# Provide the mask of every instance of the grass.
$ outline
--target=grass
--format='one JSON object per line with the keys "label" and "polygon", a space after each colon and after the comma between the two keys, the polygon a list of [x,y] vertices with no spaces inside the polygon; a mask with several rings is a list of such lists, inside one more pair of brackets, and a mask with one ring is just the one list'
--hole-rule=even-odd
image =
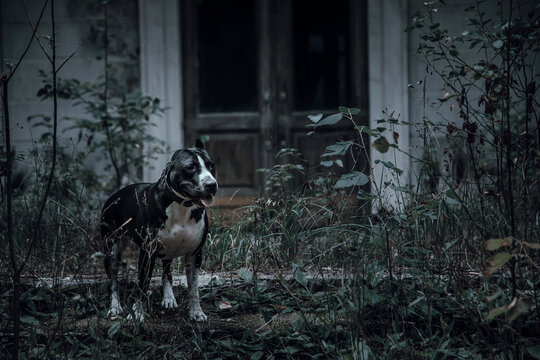
{"label": "grass", "polygon": [[[491,253],[484,248],[484,240],[470,216],[443,196],[420,200],[397,214],[367,214],[360,209],[354,216],[337,212],[319,198],[293,194],[281,199],[261,199],[249,207],[238,210],[239,218],[225,223],[216,218],[206,246],[204,270],[219,275],[233,272],[235,282],[225,276],[201,290],[203,308],[210,318],[209,324],[193,324],[187,320],[184,302],[178,310],[163,310],[160,306],[160,290],[155,288],[149,300],[151,315],[142,327],[122,319],[111,320],[106,317],[108,299],[106,282],[88,285],[27,287],[22,297],[24,355],[28,358],[122,358],[267,359],[271,358],[372,359],[463,359],[506,358],[525,359],[538,357],[539,318],[536,268],[523,257],[518,263],[518,283],[521,290],[517,303],[491,318],[489,312],[512,303],[512,278],[507,266],[502,266],[492,276],[486,277],[483,270]],[[44,265],[31,270],[35,277],[46,268],[53,278],[91,274],[103,274],[95,240],[91,237],[74,253],[66,250],[74,245],[62,236],[53,249],[60,255],[47,258],[47,251],[35,253],[31,260]],[[2,349],[9,348],[9,316],[6,310],[2,316]],[[125,283],[123,303],[131,306],[134,283]],[[11,289],[3,285],[0,307],[8,309]],[[520,250],[534,260],[539,255],[523,245]],[[175,291],[179,301],[185,298],[185,290],[179,286]],[[336,272],[346,275],[337,279],[327,276]],[[264,278],[259,274],[273,274],[274,278]]]}

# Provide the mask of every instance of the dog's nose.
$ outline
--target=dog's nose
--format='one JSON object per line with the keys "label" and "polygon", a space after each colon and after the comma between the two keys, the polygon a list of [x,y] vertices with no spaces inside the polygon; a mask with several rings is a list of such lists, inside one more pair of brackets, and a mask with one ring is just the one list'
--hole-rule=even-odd
{"label": "dog's nose", "polygon": [[215,195],[215,194],[217,191],[217,183],[215,182],[209,182],[204,185],[205,191],[210,194]]}

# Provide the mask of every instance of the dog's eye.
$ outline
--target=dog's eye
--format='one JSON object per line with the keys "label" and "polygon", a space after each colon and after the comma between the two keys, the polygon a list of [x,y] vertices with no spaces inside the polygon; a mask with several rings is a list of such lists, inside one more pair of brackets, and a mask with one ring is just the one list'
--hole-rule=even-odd
{"label": "dog's eye", "polygon": [[193,163],[189,164],[184,168],[188,171],[191,172],[195,170],[195,164]]}

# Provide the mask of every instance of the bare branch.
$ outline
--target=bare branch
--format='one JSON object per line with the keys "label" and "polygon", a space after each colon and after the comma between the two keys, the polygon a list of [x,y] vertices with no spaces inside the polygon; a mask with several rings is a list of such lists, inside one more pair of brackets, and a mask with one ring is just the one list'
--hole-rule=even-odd
{"label": "bare branch", "polygon": [[60,64],[56,70],[56,73],[58,73],[65,64],[77,53],[80,48],[81,44],[82,43],[79,43],[76,49]]}
{"label": "bare branch", "polygon": [[[35,28],[34,26],[31,19],[30,20],[29,12],[28,11],[24,0],[21,0],[28,22],[32,28],[33,30],[34,37],[37,31],[38,24],[36,24]],[[49,55],[41,43],[39,36],[36,36],[37,41],[42,51],[49,61],[49,62],[53,62],[52,61]]]}
{"label": "bare branch", "polygon": [[44,11],[49,0],[45,0],[45,2],[42,9],[35,28],[34,27],[33,32],[29,42],[28,43],[23,53],[18,60],[18,61],[11,71],[8,77],[3,81],[7,83],[12,77],[16,71],[23,59],[26,55],[29,50],[30,47],[36,33],[37,29],[37,27],[41,21],[42,17],[43,17]]}

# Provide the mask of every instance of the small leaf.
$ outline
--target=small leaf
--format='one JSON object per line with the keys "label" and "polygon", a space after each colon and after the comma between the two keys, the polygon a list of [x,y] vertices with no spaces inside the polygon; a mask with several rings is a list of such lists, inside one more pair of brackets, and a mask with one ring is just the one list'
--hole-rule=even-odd
{"label": "small leaf", "polygon": [[500,247],[505,246],[511,246],[513,239],[511,236],[500,239],[490,239],[486,241],[484,245],[486,249],[486,250],[491,251],[498,250]]}
{"label": "small leaf", "polygon": [[293,263],[292,265],[293,273],[295,280],[303,286],[306,287],[308,282],[307,278],[303,272],[302,273],[301,267],[300,265]]}
{"label": "small leaf", "polygon": [[334,165],[336,165],[343,168],[343,163],[341,159],[337,159],[335,160],[331,160],[321,161],[320,164],[325,167],[330,167]]}
{"label": "small leaf", "polygon": [[485,273],[486,271],[486,276],[489,276],[496,272],[496,271],[504,265],[511,259],[513,255],[511,253],[505,252],[501,252],[490,257],[487,261],[488,265],[486,268]]}
{"label": "small leaf", "polygon": [[276,158],[280,158],[291,155],[295,155],[296,154],[298,150],[294,148],[282,148],[277,152],[275,156]]}
{"label": "small leaf", "polygon": [[518,298],[516,302],[516,298],[510,303],[514,305],[508,310],[508,314],[507,319],[510,323],[518,317],[523,314],[527,312],[531,306],[531,305],[527,298]]}
{"label": "small leaf", "polygon": [[330,160],[328,161],[321,161],[320,164],[325,167],[331,167],[334,163],[334,162]]}
{"label": "small leaf", "polygon": [[445,196],[446,195],[444,199],[446,203],[447,203],[450,205],[460,205],[462,204],[460,200],[459,201],[459,196],[456,194],[454,190],[450,189],[449,189],[445,192]]}
{"label": "small leaf", "polygon": [[379,136],[379,132],[378,132],[375,130],[373,130],[366,126],[359,126],[358,125],[357,130],[363,133],[365,133],[369,135],[370,136],[375,137]]}
{"label": "small leaf", "polygon": [[359,114],[361,110],[358,108],[349,108],[342,106],[341,105],[338,109],[340,112],[346,115],[354,115]]}
{"label": "small leaf", "polygon": [[108,334],[107,332],[109,338],[113,338],[118,332],[120,330],[121,326],[122,325],[120,321],[116,321],[118,322],[114,322],[108,330]]}
{"label": "small leaf", "polygon": [[252,281],[253,277],[253,272],[250,270],[246,268],[242,268],[237,271],[237,273],[239,278],[248,283]]}
{"label": "small leaf", "polygon": [[493,301],[494,300],[499,297],[499,296],[503,294],[503,291],[500,289],[498,289],[494,294],[487,296],[486,297],[486,301],[489,302]]}
{"label": "small leaf", "polygon": [[375,159],[375,164],[377,164],[382,163],[384,167],[385,167],[394,171],[399,175],[403,174],[403,170],[398,168],[393,164],[390,162],[386,161],[382,161],[378,159],[376,161]]}
{"label": "small leaf", "polygon": [[536,250],[540,250],[540,243],[535,243],[522,241],[523,245],[527,246],[528,247]]}
{"label": "small leaf", "polygon": [[504,43],[501,39],[497,40],[493,42],[493,46],[495,49],[499,49],[503,47]]}
{"label": "small leaf", "polygon": [[372,146],[378,151],[382,153],[386,153],[389,149],[390,144],[389,143],[387,139],[383,136],[382,136],[373,142]]}
{"label": "small leaf", "polygon": [[315,115],[308,115],[308,119],[309,119],[314,123],[318,123],[321,119],[323,115],[321,114],[317,114]]}
{"label": "small leaf", "polygon": [[365,191],[361,189],[358,191],[357,198],[358,199],[364,201],[371,200],[377,198],[377,195],[374,195]]}
{"label": "small leaf", "polygon": [[455,192],[454,190],[450,189],[448,189],[445,194],[446,194],[446,196],[457,201],[460,201],[459,197]]}
{"label": "small leaf", "polygon": [[363,186],[369,182],[368,176],[358,171],[353,171],[353,172],[342,175],[333,188],[339,189],[340,188],[346,188],[354,186]]}
{"label": "small leaf", "polygon": [[317,126],[326,126],[333,125],[339,122],[343,117],[343,113],[339,112],[341,113],[334,114],[329,116],[318,122],[317,121]]}
{"label": "small leaf", "polygon": [[89,326],[88,329],[88,331],[91,337],[96,340],[99,340],[99,338],[97,334],[96,333],[94,326]]}
{"label": "small leaf", "polygon": [[250,359],[253,360],[260,360],[264,355],[265,354],[261,351],[257,351],[253,353],[252,352]]}
{"label": "small leaf", "polygon": [[20,319],[21,323],[31,325],[39,325],[39,321],[34,317],[29,315],[24,315],[20,317]]}
{"label": "small leaf", "polygon": [[341,156],[345,155],[350,147],[353,143],[352,141],[346,141],[342,142],[338,142],[327,147],[321,157],[337,156]]}
{"label": "small leaf", "polygon": [[490,310],[486,318],[486,320],[491,320],[496,317],[506,312],[507,306],[502,306]]}

